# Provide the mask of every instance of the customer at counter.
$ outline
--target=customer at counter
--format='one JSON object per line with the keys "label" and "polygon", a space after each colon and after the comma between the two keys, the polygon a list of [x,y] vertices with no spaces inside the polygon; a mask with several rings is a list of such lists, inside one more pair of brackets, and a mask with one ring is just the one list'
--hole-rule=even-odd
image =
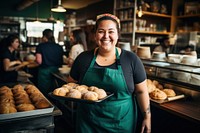
{"label": "customer at counter", "polygon": [[142,124],[141,133],[147,132],[151,132],[151,121],[150,104],[146,80],[146,75],[143,64],[139,58],[132,52],[121,49],[116,46],[118,42],[120,26],[120,20],[115,16],[111,14],[104,14],[97,16],[97,19],[95,29],[95,36],[98,47],[90,51],[86,51],[82,53],[77,57],[72,66],[68,82],[74,82],[79,84],[83,84],[89,86],[96,86],[102,88],[106,91],[115,93],[114,95],[105,101],[101,103],[95,104],[89,104],[79,103],[77,107],[77,111],[76,132],[79,133],[110,132],[115,133],[119,132],[124,133],[131,133],[135,132],[136,127],[137,123],[137,110],[136,101],[137,101],[144,118]]}
{"label": "customer at counter", "polygon": [[81,29],[75,29],[77,30],[73,30],[70,34],[70,41],[72,45],[70,50],[68,58],[65,61],[65,63],[69,65],[69,66],[73,66],[72,65],[77,56],[84,51],[88,50],[87,49],[86,37],[85,32]]}
{"label": "customer at counter", "polygon": [[0,83],[4,83],[17,82],[18,73],[17,71],[22,67],[24,66],[20,65],[23,63],[18,59],[16,55],[16,51],[18,48],[20,44],[20,41],[18,36],[13,34],[11,35],[9,35],[5,40],[1,47],[0,56]]}
{"label": "customer at counter", "polygon": [[62,47],[59,44],[55,43],[55,39],[53,35],[53,31],[50,29],[45,29],[43,32],[42,43],[39,44],[36,48],[36,61],[39,65],[38,74],[38,87],[43,94],[47,96],[48,92],[52,91],[54,89],[53,86],[53,81],[52,72],[54,72],[58,71],[58,69],[63,63],[63,56],[64,52]]}

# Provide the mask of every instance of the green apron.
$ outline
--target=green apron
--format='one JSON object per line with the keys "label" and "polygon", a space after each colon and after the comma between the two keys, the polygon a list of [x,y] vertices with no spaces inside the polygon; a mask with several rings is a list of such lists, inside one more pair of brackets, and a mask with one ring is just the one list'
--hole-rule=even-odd
{"label": "green apron", "polygon": [[[134,133],[135,129],[137,117],[137,109],[136,103],[134,99],[131,94],[129,94],[125,79],[123,73],[120,63],[117,63],[117,69],[103,68],[93,68],[96,60],[97,54],[96,54],[91,62],[90,66],[85,74],[81,84],[84,84],[90,86],[96,86],[103,89],[108,92],[113,92],[115,95],[104,101],[100,103],[92,104],[87,104],[79,103],[77,108],[76,131],[78,133]],[[116,48],[116,52],[117,62],[118,62],[120,57]]]}
{"label": "green apron", "polygon": [[54,88],[53,79],[52,72],[54,72],[58,71],[58,67],[50,66],[52,67],[44,67],[46,68],[41,67],[39,68],[38,73],[38,87],[42,93],[46,96],[48,96],[49,91],[50,92],[54,90],[52,89],[56,89]]}

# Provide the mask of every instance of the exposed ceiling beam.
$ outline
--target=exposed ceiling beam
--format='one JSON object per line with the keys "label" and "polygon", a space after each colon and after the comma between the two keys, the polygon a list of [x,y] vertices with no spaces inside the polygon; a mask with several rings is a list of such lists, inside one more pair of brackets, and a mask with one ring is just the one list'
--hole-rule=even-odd
{"label": "exposed ceiling beam", "polygon": [[16,9],[19,11],[24,9],[30,6],[34,3],[39,1],[41,0],[20,0],[22,1],[18,4]]}

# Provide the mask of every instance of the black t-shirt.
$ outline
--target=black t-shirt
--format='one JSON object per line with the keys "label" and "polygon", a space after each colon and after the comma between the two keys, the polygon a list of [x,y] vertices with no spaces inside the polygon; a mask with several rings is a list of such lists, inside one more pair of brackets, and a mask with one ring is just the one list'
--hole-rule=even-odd
{"label": "black t-shirt", "polygon": [[11,61],[13,61],[17,60],[15,51],[11,53],[7,47],[1,54],[0,52],[0,74],[1,72],[0,77],[0,82],[5,83],[12,82],[16,82],[17,80],[17,71],[13,70],[14,71],[4,71],[3,64],[3,60],[7,58],[8,59]]}
{"label": "black t-shirt", "polygon": [[63,56],[64,52],[62,47],[59,44],[47,42],[45,43],[43,43],[39,44],[37,48],[36,49],[36,53],[40,53],[42,56],[42,62],[41,67],[55,66],[59,66],[58,67],[62,65],[63,63]]}
{"label": "black t-shirt", "polygon": [[[137,84],[143,82],[146,78],[146,73],[143,65],[141,61],[135,53],[129,51],[123,50],[122,51],[120,57],[120,64],[121,64],[125,79],[130,93],[133,93],[135,87],[134,84]],[[86,51],[82,53],[76,58],[71,69],[70,75],[73,79],[79,81],[77,82],[81,83],[84,76],[94,56],[94,50],[90,51]],[[107,67],[114,69],[116,69],[117,64],[115,63]],[[95,67],[100,67],[102,66],[98,66],[96,62],[94,66]]]}

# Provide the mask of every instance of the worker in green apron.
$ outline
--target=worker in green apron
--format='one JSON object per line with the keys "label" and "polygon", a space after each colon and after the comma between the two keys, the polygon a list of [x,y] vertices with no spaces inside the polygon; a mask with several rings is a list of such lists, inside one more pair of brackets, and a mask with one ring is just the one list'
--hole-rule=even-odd
{"label": "worker in green apron", "polygon": [[70,76],[67,82],[76,82],[89,86],[95,86],[103,89],[107,92],[115,93],[113,96],[100,103],[92,104],[78,103],[76,115],[76,132],[79,133],[134,133],[136,129],[137,121],[137,109],[135,95],[137,98],[138,104],[144,116],[144,119],[142,123],[142,127],[140,129],[142,133],[147,132],[151,132],[151,126],[149,98],[148,91],[146,83],[146,74],[143,66],[139,58],[133,53],[116,47],[120,25],[118,18],[116,16],[109,14],[104,14],[97,17],[96,28],[96,33],[95,35],[98,46],[99,47],[91,51],[87,51],[80,54],[76,59],[71,69]]}
{"label": "worker in green apron", "polygon": [[43,42],[39,44],[36,48],[36,61],[39,65],[40,64],[38,71],[38,79],[37,86],[40,90],[45,96],[48,96],[48,93],[54,90],[55,89],[53,85],[53,78],[52,74],[53,72],[57,72],[59,67],[63,64],[63,49],[59,44],[55,43],[55,39],[53,35],[53,31],[50,29],[45,29],[43,32],[43,36],[42,38]]}

